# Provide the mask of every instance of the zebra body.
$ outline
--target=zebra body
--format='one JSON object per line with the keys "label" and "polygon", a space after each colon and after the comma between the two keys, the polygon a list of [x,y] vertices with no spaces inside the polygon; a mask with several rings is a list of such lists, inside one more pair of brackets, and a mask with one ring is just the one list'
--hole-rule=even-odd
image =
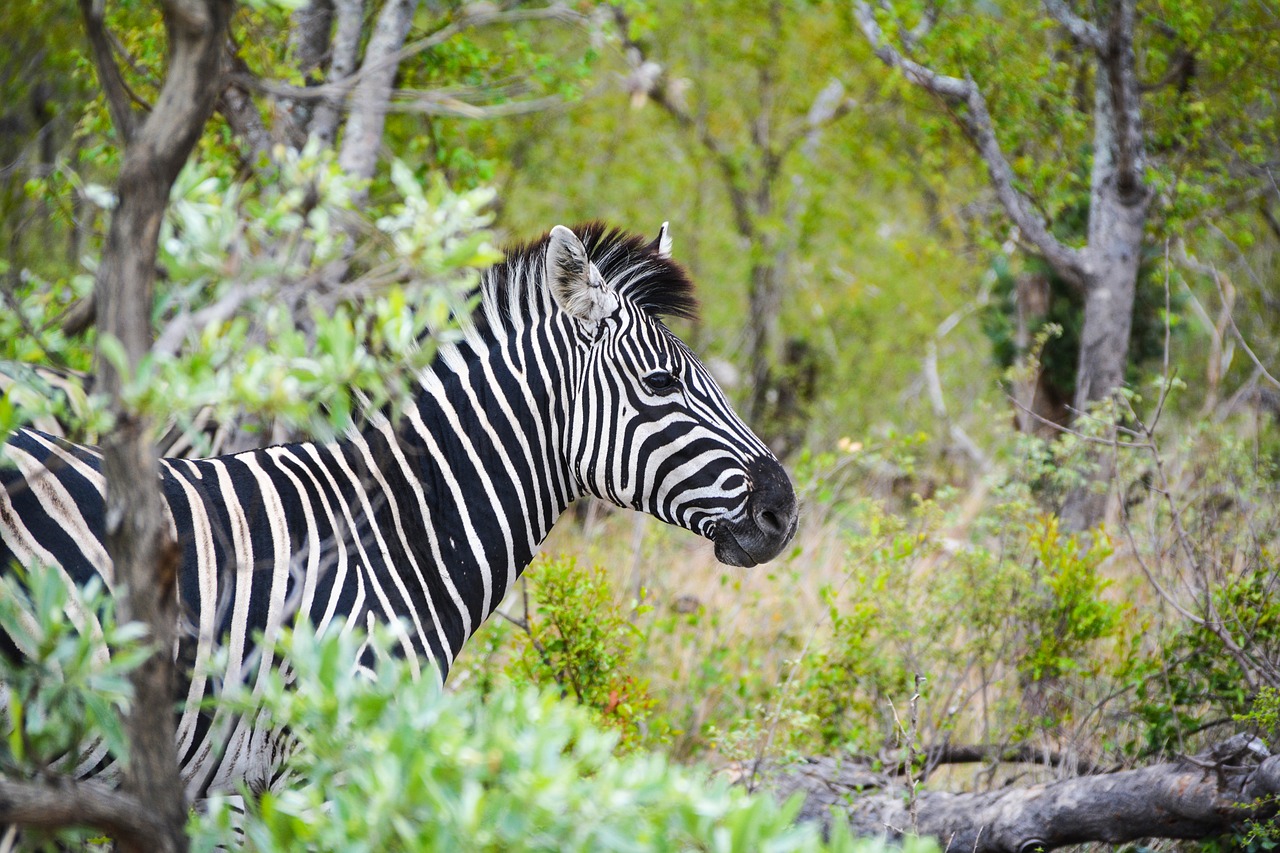
{"label": "zebra body", "polygon": [[[560,226],[540,241],[512,252],[482,278],[479,308],[420,378],[420,390],[395,421],[372,411],[340,441],[282,445],[212,459],[162,459],[161,476],[170,531],[181,549],[179,660],[186,670],[177,744],[189,795],[195,799],[243,780],[262,787],[280,767],[279,736],[256,721],[199,705],[226,684],[251,679],[272,664],[271,641],[302,614],[320,630],[392,625],[404,655],[442,680],[467,638],[500,603],[562,512],[578,497],[592,495],[648,513],[714,540],[721,561],[747,567],[776,556],[795,532],[796,504],[790,482],[765,445],[740,422],[703,366],[659,320],[661,314],[689,315],[693,307],[688,279],[671,260],[665,228],[653,243],[591,225],[576,234]],[[104,541],[102,460],[95,448],[74,445],[36,430],[15,432],[0,455],[0,570],[15,558],[58,566],[80,586],[96,574],[113,581]],[[100,750],[83,761],[81,775],[99,772],[109,763]],[[23,653],[0,634],[0,652]],[[212,664],[219,648],[226,652],[225,665]],[[93,613],[72,616],[91,624]]]}

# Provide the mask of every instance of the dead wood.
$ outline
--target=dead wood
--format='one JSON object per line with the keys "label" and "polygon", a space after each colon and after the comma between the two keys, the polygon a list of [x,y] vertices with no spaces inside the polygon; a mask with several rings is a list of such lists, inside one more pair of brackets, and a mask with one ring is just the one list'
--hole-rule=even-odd
{"label": "dead wood", "polygon": [[[936,838],[944,849],[992,853],[1025,853],[1087,842],[1123,843],[1145,838],[1201,839],[1243,830],[1249,822],[1274,818],[1280,793],[1280,755],[1273,756],[1257,737],[1239,735],[1194,757],[1182,757],[1141,768],[1069,778],[1060,781],[973,793],[923,791],[916,797],[916,833]],[[866,759],[824,757],[767,769],[760,787],[784,799],[798,792],[806,797],[800,818],[822,821],[847,820],[858,834],[897,837],[912,833],[908,801],[901,780],[873,770]]]}

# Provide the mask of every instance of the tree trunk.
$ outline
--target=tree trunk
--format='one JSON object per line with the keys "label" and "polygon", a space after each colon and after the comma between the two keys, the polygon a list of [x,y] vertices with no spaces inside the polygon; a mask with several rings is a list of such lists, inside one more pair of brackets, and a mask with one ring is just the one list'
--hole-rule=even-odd
{"label": "tree trunk", "polygon": [[[1034,375],[1019,376],[1013,380],[1011,390],[1015,405],[1015,424],[1019,432],[1036,436],[1047,441],[1057,438],[1070,421],[1070,409],[1066,391],[1053,383],[1042,366],[1037,366]],[[1018,276],[1015,282],[1016,327],[1014,341],[1019,361],[1033,349],[1035,331],[1041,327],[1049,313],[1052,294],[1050,280],[1045,274],[1033,273]]]}
{"label": "tree trunk", "polygon": [[[297,64],[296,69],[304,78],[306,85],[314,85],[323,81],[320,70],[329,51],[330,33],[333,28],[334,8],[332,0],[312,0],[296,10],[292,13],[292,25],[290,33],[290,47]],[[314,110],[313,102],[285,99],[281,102],[281,137],[292,147],[301,149],[305,143]]]}
{"label": "tree trunk", "polygon": [[748,406],[749,418],[754,428],[762,432],[767,440],[773,432],[766,421],[776,392],[774,367],[778,361],[775,354],[779,311],[778,271],[772,260],[774,253],[772,246],[752,247],[768,259],[753,263],[750,271],[748,327],[747,332],[747,354],[750,365],[751,386]]}
{"label": "tree trunk", "polygon": [[[1090,407],[1110,399],[1125,381],[1129,341],[1145,228],[1148,194],[1144,186],[1127,181],[1120,144],[1125,128],[1118,113],[1105,61],[1100,59],[1096,73],[1094,156],[1088,228],[1088,261],[1084,287],[1085,302],[1074,406],[1084,417]],[[1061,514],[1065,530],[1086,531],[1104,519],[1107,497],[1104,487],[1111,481],[1112,453],[1096,448],[1087,453],[1093,472],[1067,496]],[[1114,438],[1114,430],[1108,430],[1107,438]]]}
{"label": "tree trunk", "polygon": [[[392,88],[399,66],[397,55],[404,45],[417,5],[417,0],[389,0],[381,11],[367,47],[361,69],[363,77],[353,90],[349,101],[350,114],[345,127],[339,160],[340,166],[349,175],[366,179],[372,178],[377,163]],[[368,191],[357,191],[357,203]]]}
{"label": "tree trunk", "polygon": [[110,395],[115,422],[102,444],[106,497],[106,538],[116,584],[126,587],[119,604],[119,619],[140,621],[149,627],[153,653],[131,677],[135,696],[124,722],[130,748],[122,788],[148,807],[165,827],[163,834],[144,843],[127,838],[120,843],[123,851],[185,851],[187,808],[177,762],[174,731],[174,683],[172,657],[177,619],[175,546],[168,539],[159,486],[159,469],[146,418],[132,410],[123,392],[133,371],[151,349],[153,294],[158,236],[171,187],[199,138],[220,90],[224,46],[233,0],[169,0],[164,9],[169,42],[169,68],[159,98],[126,149],[117,187],[118,204],[113,214],[95,285],[100,340],[116,342],[124,363],[116,363],[102,344],[98,356],[98,387]]}
{"label": "tree trunk", "polygon": [[854,759],[813,759],[766,775],[764,786],[782,800],[800,791],[806,798],[799,818],[824,822],[846,818],[857,834],[898,837],[911,833],[934,837],[945,849],[973,853],[1024,853],[1095,841],[1117,844],[1144,838],[1202,839],[1242,830],[1248,820],[1266,820],[1276,814],[1276,796],[1280,794],[1280,756],[1271,756],[1256,738],[1241,734],[1200,755],[1133,770],[1076,777],[1057,782],[974,793],[923,792],[916,797],[913,829],[910,803],[899,790],[865,793],[868,788],[886,788],[884,778],[871,770],[872,764]]}

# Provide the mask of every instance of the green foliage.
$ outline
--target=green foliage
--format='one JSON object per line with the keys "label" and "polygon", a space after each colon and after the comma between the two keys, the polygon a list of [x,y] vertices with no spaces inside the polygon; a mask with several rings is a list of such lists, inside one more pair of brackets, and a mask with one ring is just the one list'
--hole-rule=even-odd
{"label": "green foliage", "polygon": [[[352,669],[363,640],[354,632],[318,639],[304,626],[289,637],[283,651],[290,663],[291,679],[276,670],[259,682],[261,701],[271,720],[289,729],[297,739],[289,767],[305,783],[250,801],[244,830],[249,851],[343,850],[660,851],[671,850],[870,851],[883,849],[878,842],[854,842],[840,829],[825,843],[812,825],[793,825],[798,800],[781,807],[766,797],[753,797],[723,781],[708,781],[700,770],[675,767],[662,755],[637,753],[621,759],[614,757],[617,734],[596,728],[591,712],[530,688],[500,687],[482,698],[470,692],[444,694],[413,677],[407,664],[379,651],[373,679]],[[215,801],[209,813],[193,819],[193,850],[211,850],[226,837],[231,817],[226,803]],[[248,711],[259,706],[242,694],[232,698]],[[375,636],[372,649],[392,648],[386,637]],[[909,850],[924,851],[932,846],[913,842]]]}
{"label": "green foliage", "polygon": [[[407,400],[417,372],[434,358],[435,344],[455,333],[455,320],[470,311],[467,297],[479,272],[500,257],[491,246],[485,209],[494,195],[487,189],[455,194],[437,178],[424,188],[398,160],[390,168],[398,196],[375,225],[386,241],[384,249],[364,251],[360,260],[379,267],[341,292],[310,296],[296,306],[279,301],[280,290],[340,261],[351,243],[343,224],[359,218],[351,203],[355,183],[338,168],[335,153],[314,143],[299,152],[282,149],[272,168],[247,180],[221,175],[219,165],[192,160],[179,177],[161,234],[159,260],[172,282],[161,290],[155,317],[170,344],[147,355],[127,384],[124,397],[135,410],[152,415],[158,423],[186,423],[202,409],[226,423],[248,412],[321,438],[345,429],[354,411]],[[48,285],[32,277],[17,295],[22,313],[9,324],[12,334],[0,356],[20,360],[50,358],[79,361],[88,341],[65,341],[49,331],[51,314],[74,297],[51,299]],[[17,371],[0,407],[0,426],[17,426],[21,403],[26,422],[45,413],[78,414],[28,372]],[[103,356],[123,364],[119,348],[112,341],[96,340]],[[104,205],[115,204],[109,192],[100,190]],[[102,408],[91,403],[82,409],[89,416]],[[104,428],[100,421],[88,425],[89,435]],[[88,276],[77,276],[77,285],[90,286]]]}
{"label": "green foliage", "polygon": [[1032,681],[1050,680],[1087,670],[1086,655],[1094,641],[1113,634],[1121,623],[1124,610],[1120,604],[1103,600],[1103,591],[1111,584],[1099,575],[1100,564],[1114,552],[1105,536],[1100,531],[1086,548],[1082,546],[1077,536],[1060,534],[1057,518],[1046,517],[1029,532],[1028,545],[1035,558],[1030,574],[1036,584],[1024,591],[1019,616],[1026,624],[1038,626],[1037,636],[1031,640],[1017,664],[1021,676]]}
{"label": "green foliage", "polygon": [[139,642],[145,633],[137,623],[115,624],[113,599],[96,579],[83,589],[73,586],[61,569],[36,565],[25,568],[15,567],[0,577],[0,627],[24,657],[21,662],[0,654],[0,682],[7,700],[6,715],[8,734],[0,748],[0,768],[5,774],[29,779],[51,769],[73,766],[100,742],[110,754],[127,761],[127,746],[118,713],[127,706],[132,693],[127,676],[151,652]]}
{"label": "green foliage", "polygon": [[[1279,737],[1267,664],[1280,658],[1276,532],[1280,435],[1266,405],[1277,352],[1274,152],[1280,149],[1280,35],[1268,4],[1143,0],[1138,19],[1153,247],[1169,242],[1172,269],[1146,258],[1129,355],[1138,368],[1164,353],[1166,320],[1175,331],[1159,392],[1185,384],[1164,410],[1159,464],[1138,432],[1116,446],[1119,514],[1106,532],[1066,536],[1045,510],[1083,479],[1112,410],[1077,420],[1078,434],[1050,442],[1009,433],[999,370],[1031,354],[1068,399],[1077,363],[1080,300],[1058,282],[1030,354],[1016,351],[1011,300],[1015,276],[1045,273],[1038,259],[1007,260],[1008,229],[953,115],[877,62],[851,21],[848,3],[624,3],[634,37],[665,69],[664,90],[694,118],[686,127],[638,92],[628,104],[604,83],[632,74],[616,34],[592,25],[469,28],[400,66],[397,89],[432,89],[426,107],[389,114],[383,145],[399,157],[361,188],[341,172],[333,150],[315,145],[250,162],[219,116],[178,183],[163,231],[154,328],[172,332],[127,389],[135,407],[183,423],[201,409],[330,436],[360,407],[396,400],[462,311],[477,269],[492,261],[488,184],[505,237],[529,237],[556,223],[600,218],[641,230],[671,219],[676,254],[698,281],[705,319],[683,330],[701,352],[744,369],[742,335],[753,263],[780,257],[783,300],[770,319],[813,360],[787,373],[788,385],[814,384],[793,467],[805,507],[800,538],[776,565],[744,572],[724,570],[689,535],[610,519],[590,538],[559,525],[556,550],[582,555],[551,560],[530,574],[529,634],[493,620],[470,642],[454,677],[466,690],[441,697],[384,660],[377,683],[350,674],[351,648],[295,644],[298,691],[275,690],[271,711],[300,738],[293,786],[262,801],[249,820],[257,849],[641,849],[768,849],[787,812],[741,798],[670,761],[773,758],[849,747],[902,765],[900,734],[918,673],[921,743],[1069,742],[1099,763],[1193,750],[1229,719]],[[72,7],[19,1],[0,8],[11,56],[0,62],[0,361],[89,370],[98,340],[62,331],[63,312],[89,294],[120,153]],[[912,57],[981,84],[1017,183],[1062,239],[1078,245],[1086,229],[1095,62],[1032,2],[900,0],[873,5],[887,34],[901,36],[936,7],[940,16]],[[107,603],[71,604],[65,583],[33,573],[22,592],[0,589],[0,616],[40,651],[35,666],[0,672],[11,693],[4,769],[31,775],[100,736],[115,751],[129,653],[96,670],[92,642],[135,647],[129,628],[113,629]],[[324,72],[297,69],[286,2],[240,8],[232,24],[238,55],[257,76],[305,86]],[[162,18],[152,5],[106,4],[129,89],[154,102],[167,50]],[[105,429],[95,397],[65,394],[21,366],[0,397],[0,432],[46,417],[80,421],[79,438]],[[729,189],[750,191],[773,157],[779,172],[749,239],[740,234]],[[837,82],[854,106],[837,124],[811,135],[805,121],[818,93]],[[412,37],[436,32],[464,8],[453,2],[421,5]],[[1132,425],[1148,387],[1134,370],[1120,410]],[[954,453],[953,429],[965,429],[985,455],[977,464]],[[312,286],[324,264],[350,262],[343,287]],[[619,590],[623,566],[642,574],[644,606]],[[777,849],[816,849],[809,830],[785,830]],[[224,813],[196,822],[202,845],[222,836]],[[99,614],[97,641],[70,632],[79,614]],[[281,102],[254,94],[273,139]],[[547,97],[564,108],[520,116],[520,103]],[[935,351],[940,414],[920,354]],[[568,705],[508,682],[571,694]],[[1217,273],[1179,261],[1182,246]],[[640,753],[661,744],[670,760]]]}
{"label": "green foliage", "polygon": [[1280,687],[1263,687],[1256,694],[1248,711],[1235,717],[1236,721],[1245,723],[1264,733],[1275,733],[1280,732]]}
{"label": "green foliage", "polygon": [[635,675],[635,643],[641,632],[631,620],[649,610],[641,605],[631,613],[615,602],[608,572],[604,568],[580,569],[572,558],[542,561],[528,576],[536,606],[535,611],[526,615],[529,643],[513,668],[518,680],[544,686],[555,685],[595,712],[601,722],[618,731],[622,748],[631,749],[643,741],[651,744],[661,739],[660,733],[648,730],[655,700],[649,695],[647,682]]}
{"label": "green foliage", "polygon": [[[136,623],[117,624],[114,614],[114,600],[98,580],[78,589],[60,569],[37,564],[26,567],[11,566],[0,577],[0,629],[23,656],[20,661],[0,652],[0,718],[5,736],[0,742],[0,774],[10,779],[46,781],[74,768],[85,759],[109,756],[127,764],[128,746],[121,719],[133,695],[128,676],[152,651],[143,643],[144,627]],[[24,849],[62,850],[64,844],[85,840],[83,831],[63,830],[49,834],[32,832],[23,837]]]}
{"label": "green foliage", "polygon": [[806,669],[810,677],[803,700],[818,724],[821,742],[831,745],[863,745],[884,740],[885,696],[901,695],[905,675],[878,645],[878,629],[883,627],[881,607],[874,597],[878,585],[883,590],[884,575],[874,579],[854,577],[859,594],[858,600],[838,605],[830,587],[823,590],[831,623],[832,638],[828,646],[814,654]]}

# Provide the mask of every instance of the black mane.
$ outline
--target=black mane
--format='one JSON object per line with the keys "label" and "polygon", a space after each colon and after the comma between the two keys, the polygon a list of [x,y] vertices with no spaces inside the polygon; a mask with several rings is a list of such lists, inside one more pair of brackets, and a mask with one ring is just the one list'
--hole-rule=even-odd
{"label": "black mane", "polygon": [[[693,283],[683,267],[669,258],[660,257],[657,243],[596,221],[574,226],[571,230],[582,240],[588,255],[606,281],[615,286],[620,297],[642,309],[655,318],[667,317],[698,318],[698,304],[693,292]],[[508,248],[505,259],[491,271],[493,296],[502,304],[510,304],[508,289],[517,281],[542,287],[542,277],[545,273],[544,257],[549,239],[548,233],[534,241]]]}

